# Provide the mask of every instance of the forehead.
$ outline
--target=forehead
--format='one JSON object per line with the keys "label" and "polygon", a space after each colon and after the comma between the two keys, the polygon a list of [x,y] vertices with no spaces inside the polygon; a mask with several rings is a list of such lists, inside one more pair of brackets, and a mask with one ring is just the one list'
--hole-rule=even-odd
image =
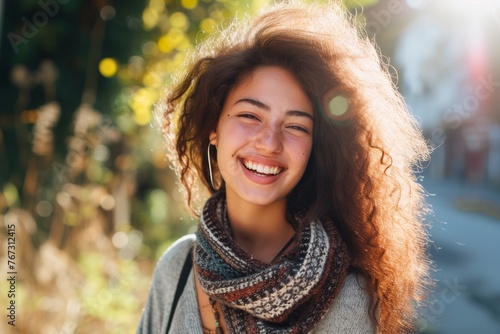
{"label": "forehead", "polygon": [[244,98],[252,98],[261,101],[272,108],[285,109],[298,109],[313,113],[312,105],[309,98],[302,88],[296,77],[289,71],[283,68],[275,66],[262,66],[243,76],[239,82],[232,88],[228,95],[227,102],[234,102],[239,99]]}

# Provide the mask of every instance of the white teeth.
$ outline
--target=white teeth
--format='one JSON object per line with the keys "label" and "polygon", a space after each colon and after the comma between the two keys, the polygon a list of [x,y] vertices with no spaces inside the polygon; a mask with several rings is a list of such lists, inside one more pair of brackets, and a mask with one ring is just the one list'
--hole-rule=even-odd
{"label": "white teeth", "polygon": [[244,161],[244,165],[249,169],[257,172],[262,174],[266,174],[277,175],[281,171],[281,167],[273,167],[261,165],[257,163],[249,161]]}

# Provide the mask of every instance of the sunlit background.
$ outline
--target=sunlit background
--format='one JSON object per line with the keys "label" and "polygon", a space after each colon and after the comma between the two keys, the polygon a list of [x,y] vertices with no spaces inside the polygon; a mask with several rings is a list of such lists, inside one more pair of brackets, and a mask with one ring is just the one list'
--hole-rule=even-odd
{"label": "sunlit background", "polygon": [[[96,0],[0,0],[0,311],[0,333],[134,333],[148,290],[148,286],[156,260],[176,238],[193,230],[197,224],[186,211],[151,111],[160,96],[163,88],[178,71],[187,52],[235,15],[252,14],[268,0],[148,0],[126,1]],[[433,274],[436,284],[428,306],[422,310],[419,325],[421,333],[459,334],[500,332],[500,188],[500,3],[497,0],[345,0],[346,5],[366,32],[376,42],[385,58],[393,67],[394,80],[420,124],[431,146],[435,148],[431,161],[420,178],[435,213],[429,217],[431,242],[429,251],[435,263]],[[15,298],[8,297],[8,272],[15,272]],[[16,308],[16,327],[8,325],[9,305],[14,299]],[[9,236],[15,236],[15,260],[8,252]],[[9,254],[15,268],[8,268]]]}

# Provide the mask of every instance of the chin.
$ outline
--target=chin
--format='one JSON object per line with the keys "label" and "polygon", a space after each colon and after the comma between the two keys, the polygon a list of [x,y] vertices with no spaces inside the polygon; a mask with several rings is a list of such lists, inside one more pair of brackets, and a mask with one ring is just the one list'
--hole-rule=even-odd
{"label": "chin", "polygon": [[251,194],[244,194],[240,196],[242,200],[248,203],[255,204],[253,205],[267,206],[281,202],[286,200],[286,196],[281,196],[273,194],[270,194],[268,191],[261,194],[255,194],[257,193]]}

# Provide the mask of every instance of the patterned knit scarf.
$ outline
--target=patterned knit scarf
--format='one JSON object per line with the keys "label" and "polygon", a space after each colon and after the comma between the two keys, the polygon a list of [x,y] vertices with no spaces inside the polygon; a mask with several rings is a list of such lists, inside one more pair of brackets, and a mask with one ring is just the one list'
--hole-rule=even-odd
{"label": "patterned knit scarf", "polygon": [[229,333],[308,333],[325,315],[342,285],[347,272],[349,257],[345,246],[331,221],[314,221],[301,228],[296,245],[293,250],[274,263],[267,264],[255,259],[245,252],[236,244],[231,236],[225,216],[225,196],[219,193],[208,200],[204,208],[197,235],[195,247],[194,263],[197,277],[203,290],[220,304]]}

